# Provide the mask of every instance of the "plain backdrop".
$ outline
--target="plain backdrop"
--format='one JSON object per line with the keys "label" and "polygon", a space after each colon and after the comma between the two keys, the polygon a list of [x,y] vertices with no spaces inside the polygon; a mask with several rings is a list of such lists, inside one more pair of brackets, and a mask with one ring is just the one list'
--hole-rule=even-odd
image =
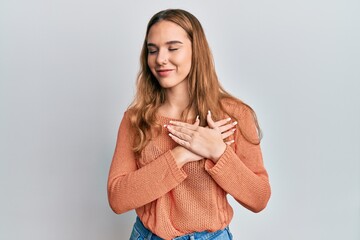
{"label": "plain backdrop", "polygon": [[111,240],[128,239],[135,217],[134,210],[118,216],[108,206],[106,187],[107,176],[121,119],[134,94],[136,76],[139,66],[139,56],[147,22],[154,13],[167,8],[182,8],[193,13],[202,23],[213,53],[219,78],[226,89],[252,106],[257,113],[264,135],[262,146],[265,165],[269,173],[272,187],[272,197],[266,209],[258,214],[251,213],[229,197],[236,213],[230,227],[236,239],[258,240],[263,239],[298,240],[306,239],[347,240],[360,239],[360,14],[360,2],[356,0],[331,0],[219,1],[197,0],[109,1],[91,0],[1,0],[0,5],[0,239],[13,240],[25,239],[32,240]]}

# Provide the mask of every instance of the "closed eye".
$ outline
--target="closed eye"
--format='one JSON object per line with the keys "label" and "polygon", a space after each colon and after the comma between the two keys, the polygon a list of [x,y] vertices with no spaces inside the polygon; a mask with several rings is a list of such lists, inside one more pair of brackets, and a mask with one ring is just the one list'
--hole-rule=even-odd
{"label": "closed eye", "polygon": [[148,53],[150,54],[154,54],[158,51],[156,50],[148,50]]}

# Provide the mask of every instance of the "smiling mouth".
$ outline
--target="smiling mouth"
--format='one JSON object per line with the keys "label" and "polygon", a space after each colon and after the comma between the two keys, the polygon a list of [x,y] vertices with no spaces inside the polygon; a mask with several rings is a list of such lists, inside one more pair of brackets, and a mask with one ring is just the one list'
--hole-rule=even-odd
{"label": "smiling mouth", "polygon": [[168,75],[174,70],[172,69],[162,69],[160,70],[156,70],[156,72],[157,72],[159,76],[163,77]]}

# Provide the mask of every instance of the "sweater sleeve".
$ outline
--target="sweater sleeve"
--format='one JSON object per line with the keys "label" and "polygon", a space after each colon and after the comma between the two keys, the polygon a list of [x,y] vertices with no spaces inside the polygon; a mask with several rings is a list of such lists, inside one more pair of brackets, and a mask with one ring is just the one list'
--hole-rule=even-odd
{"label": "sweater sleeve", "polygon": [[143,167],[139,168],[137,167],[135,155],[132,149],[133,137],[134,137],[130,124],[130,120],[128,116],[128,112],[125,113],[119,128],[115,150],[110,168],[108,180],[108,198],[110,206],[114,212],[119,214],[142,206],[155,200],[168,192],[184,180],[187,176],[183,170],[178,167],[170,151],[164,153],[156,159]]}
{"label": "sweater sleeve", "polygon": [[[259,212],[265,208],[271,195],[271,191],[267,172],[263,164],[263,161],[260,146],[247,141],[242,134],[238,132],[235,136],[235,147],[227,146],[225,151],[215,165],[211,160],[206,160],[205,168],[212,177],[224,190],[235,198],[241,205],[254,212]],[[252,115],[249,109],[241,106],[240,115],[235,114],[244,133],[251,139],[258,139],[255,123]]]}

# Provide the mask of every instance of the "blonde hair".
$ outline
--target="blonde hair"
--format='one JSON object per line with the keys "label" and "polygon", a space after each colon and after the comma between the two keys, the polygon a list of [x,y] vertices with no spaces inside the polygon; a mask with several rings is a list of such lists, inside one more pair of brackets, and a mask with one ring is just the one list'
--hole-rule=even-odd
{"label": "blonde hair", "polygon": [[[228,99],[234,100],[239,104],[246,105],[251,111],[254,117],[260,140],[261,136],[261,132],[257,122],[255,113],[250,107],[240,100],[227,93],[220,84],[215,69],[213,59],[205,34],[201,25],[197,18],[190,13],[180,9],[167,9],[159,12],[152,17],[148,24],[140,58],[140,68],[137,80],[137,91],[134,99],[132,103],[129,107],[130,119],[132,126],[135,131],[134,147],[133,149],[135,153],[140,153],[152,137],[161,131],[161,127],[156,121],[156,115],[158,108],[165,102],[165,92],[156,79],[149,68],[147,62],[148,53],[147,42],[147,38],[150,28],[156,23],[160,21],[170,21],[182,27],[186,32],[192,44],[192,65],[188,77],[190,103],[182,114],[181,118],[185,121],[190,110],[195,109],[195,114],[200,116],[200,125],[207,126],[206,117],[208,110],[211,110],[213,119],[218,120],[226,114],[232,117],[225,109],[221,100]],[[242,132],[239,126],[240,134]]]}

